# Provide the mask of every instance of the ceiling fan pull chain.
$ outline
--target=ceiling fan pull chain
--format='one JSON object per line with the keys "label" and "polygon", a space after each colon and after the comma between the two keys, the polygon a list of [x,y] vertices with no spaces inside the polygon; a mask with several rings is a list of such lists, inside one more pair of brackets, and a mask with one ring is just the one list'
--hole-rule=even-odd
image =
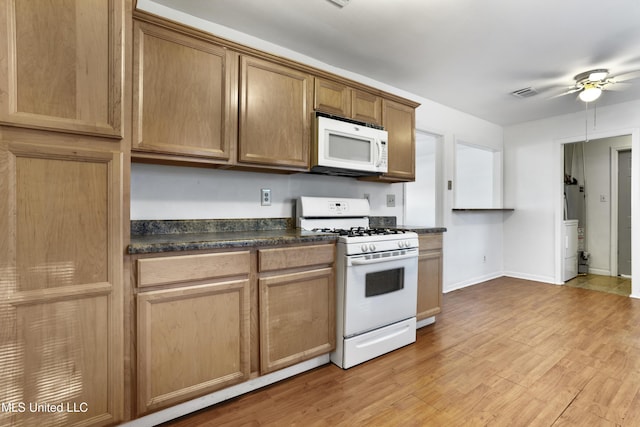
{"label": "ceiling fan pull chain", "polygon": [[585,103],[585,142],[588,142],[588,103]]}

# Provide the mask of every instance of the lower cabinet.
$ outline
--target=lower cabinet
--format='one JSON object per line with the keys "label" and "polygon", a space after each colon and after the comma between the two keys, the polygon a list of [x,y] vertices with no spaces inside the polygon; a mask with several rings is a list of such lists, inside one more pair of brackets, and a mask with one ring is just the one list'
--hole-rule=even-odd
{"label": "lower cabinet", "polygon": [[248,379],[249,367],[249,284],[248,279],[210,284],[147,292],[138,295],[138,407],[143,412],[196,397]]}
{"label": "lower cabinet", "polygon": [[328,353],[335,348],[335,314],[333,268],[323,268],[299,273],[283,274],[259,279],[260,299],[260,327],[261,373],[268,373],[300,362],[313,357]]}
{"label": "lower cabinet", "polygon": [[136,301],[136,366],[137,412],[138,416],[222,389],[329,352],[335,347],[335,289],[334,270],[335,244],[293,245],[236,251],[136,256],[132,259],[132,271],[137,290]]}
{"label": "lower cabinet", "polygon": [[246,380],[249,375],[249,316],[250,310],[249,261],[249,251],[238,252],[142,259],[137,261],[138,284],[147,287],[170,283],[175,284],[183,276],[184,283],[178,283],[178,287],[164,288],[140,292],[137,296],[137,365],[138,413],[140,414],[191,399]]}
{"label": "lower cabinet", "polygon": [[437,314],[441,312],[442,302],[442,234],[427,234],[419,236],[418,282],[417,313],[417,320],[419,321]]}

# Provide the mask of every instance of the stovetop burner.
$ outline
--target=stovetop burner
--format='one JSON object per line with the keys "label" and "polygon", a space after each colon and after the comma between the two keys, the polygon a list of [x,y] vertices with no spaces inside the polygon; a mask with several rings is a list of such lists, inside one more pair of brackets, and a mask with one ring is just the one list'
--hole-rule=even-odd
{"label": "stovetop burner", "polygon": [[375,236],[373,235],[388,235],[403,234],[406,232],[402,230],[383,228],[376,228],[356,227],[352,227],[348,229],[322,228],[317,228],[312,230],[314,231],[336,233],[341,236],[350,237]]}

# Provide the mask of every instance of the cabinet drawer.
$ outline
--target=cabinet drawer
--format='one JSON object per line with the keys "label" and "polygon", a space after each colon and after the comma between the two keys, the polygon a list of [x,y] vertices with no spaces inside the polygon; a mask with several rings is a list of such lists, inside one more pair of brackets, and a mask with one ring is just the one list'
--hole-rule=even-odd
{"label": "cabinet drawer", "polygon": [[442,248],[442,234],[428,234],[424,235],[419,235],[419,249],[420,251],[440,249]]}
{"label": "cabinet drawer", "polygon": [[248,274],[250,270],[250,261],[249,251],[240,252],[177,256],[143,259],[137,261],[137,281],[139,287],[160,285],[197,280],[202,280]]}
{"label": "cabinet drawer", "polygon": [[298,247],[293,247],[259,250],[259,271],[263,272],[268,271],[324,264],[330,264],[334,262],[335,244],[323,244],[325,245]]}

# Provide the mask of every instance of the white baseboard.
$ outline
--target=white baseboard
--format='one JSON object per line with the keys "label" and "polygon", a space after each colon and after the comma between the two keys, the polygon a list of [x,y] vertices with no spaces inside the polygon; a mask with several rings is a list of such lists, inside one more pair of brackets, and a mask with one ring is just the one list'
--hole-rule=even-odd
{"label": "white baseboard", "polygon": [[534,275],[525,273],[521,273],[510,271],[506,271],[502,274],[505,276],[520,279],[534,281],[551,284],[562,285],[564,282],[557,283],[553,277],[547,276]]}
{"label": "white baseboard", "polygon": [[149,427],[157,425],[188,414],[235,397],[293,376],[306,371],[328,364],[330,361],[329,355],[327,354],[269,374],[255,378],[246,382],[197,398],[122,424],[122,426],[131,427]]}
{"label": "white baseboard", "polygon": [[588,273],[591,274],[606,276],[611,276],[611,272],[610,270],[594,268],[590,267],[588,269]]}
{"label": "white baseboard", "polygon": [[477,277],[456,283],[447,286],[443,289],[443,293],[446,293],[471,286],[490,280],[504,276],[503,272],[496,272],[486,275]]}

